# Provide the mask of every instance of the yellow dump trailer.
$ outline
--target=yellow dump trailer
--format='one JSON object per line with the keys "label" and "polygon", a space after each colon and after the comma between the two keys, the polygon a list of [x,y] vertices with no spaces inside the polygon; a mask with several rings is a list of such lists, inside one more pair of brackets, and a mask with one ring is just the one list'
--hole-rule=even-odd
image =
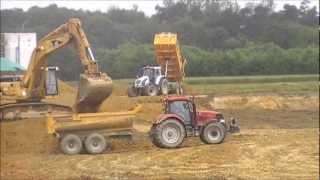
{"label": "yellow dump trailer", "polygon": [[47,130],[49,134],[52,134],[59,138],[60,142],[60,148],[64,153],[69,155],[76,154],[80,153],[84,147],[88,153],[93,154],[101,153],[109,146],[108,142],[108,138],[114,136],[131,136],[133,128],[133,120],[138,112],[142,109],[141,105],[137,105],[132,111],[118,112],[85,113],[71,114],[68,116],[53,116],[49,113],[47,116]]}
{"label": "yellow dump trailer", "polygon": [[169,82],[177,82],[181,83],[182,82],[185,75],[184,70],[184,66],[185,68],[186,61],[182,56],[180,50],[177,34],[173,33],[169,33],[161,32],[163,33],[156,34],[154,38],[154,43],[156,62],[161,66],[162,72],[167,78]]}

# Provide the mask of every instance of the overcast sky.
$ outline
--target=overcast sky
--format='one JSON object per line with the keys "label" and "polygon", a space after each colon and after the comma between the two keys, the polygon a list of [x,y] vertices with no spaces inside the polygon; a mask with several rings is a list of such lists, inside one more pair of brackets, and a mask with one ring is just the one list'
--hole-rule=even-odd
{"label": "overcast sky", "polygon": [[[98,10],[104,12],[105,12],[111,7],[117,7],[127,9],[131,9],[134,5],[138,5],[138,10],[145,12],[145,14],[149,16],[155,13],[155,5],[162,5],[162,0],[130,0],[126,1],[124,0],[116,1],[112,0],[104,1],[103,0],[97,1],[90,1],[80,0],[82,1],[62,0],[57,1],[55,0],[44,0],[38,1],[28,0],[22,1],[24,0],[1,0],[1,9],[5,9],[20,8],[26,11],[33,6],[45,7],[51,4],[56,4],[60,7],[66,7],[70,9],[77,9],[75,10],[81,9],[85,10],[94,11]],[[275,4],[275,10],[281,10],[284,4],[290,4],[295,5],[299,7],[302,0],[274,0]],[[261,0],[237,0],[237,1],[241,7],[250,2],[257,3]],[[311,0],[311,6],[317,6],[317,7],[319,13],[319,0]]]}

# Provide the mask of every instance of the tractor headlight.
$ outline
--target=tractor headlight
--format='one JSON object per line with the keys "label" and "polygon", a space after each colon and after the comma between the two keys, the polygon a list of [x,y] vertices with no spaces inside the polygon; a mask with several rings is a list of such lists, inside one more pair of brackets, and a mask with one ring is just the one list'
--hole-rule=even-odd
{"label": "tractor headlight", "polygon": [[225,120],[224,119],[220,119],[219,122],[221,123],[225,123]]}
{"label": "tractor headlight", "polygon": [[142,81],[142,85],[145,86],[146,84],[147,79],[145,79]]}

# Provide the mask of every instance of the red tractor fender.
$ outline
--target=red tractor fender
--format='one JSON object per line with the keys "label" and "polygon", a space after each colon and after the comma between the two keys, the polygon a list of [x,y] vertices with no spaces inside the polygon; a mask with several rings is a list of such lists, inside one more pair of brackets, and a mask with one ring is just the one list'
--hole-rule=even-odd
{"label": "red tractor fender", "polygon": [[166,120],[167,119],[176,119],[178,121],[184,126],[183,120],[182,119],[179,115],[175,114],[160,114],[155,120],[153,123],[154,124],[158,124]]}

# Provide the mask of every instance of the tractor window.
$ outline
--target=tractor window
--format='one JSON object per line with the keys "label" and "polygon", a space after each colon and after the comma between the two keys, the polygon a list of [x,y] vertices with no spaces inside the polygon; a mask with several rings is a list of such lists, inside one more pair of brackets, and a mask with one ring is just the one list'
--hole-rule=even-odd
{"label": "tractor window", "polygon": [[193,107],[193,103],[189,102],[188,105],[191,113],[195,112],[194,111]]}
{"label": "tractor window", "polygon": [[151,69],[144,69],[143,75],[146,76],[150,77],[149,78],[153,77],[153,70]]}
{"label": "tractor window", "polygon": [[155,70],[155,77],[161,76],[160,75],[160,70]]}
{"label": "tractor window", "polygon": [[169,113],[177,114],[182,117],[185,122],[185,124],[190,125],[191,125],[191,119],[189,106],[187,101],[174,101],[169,104]]}

